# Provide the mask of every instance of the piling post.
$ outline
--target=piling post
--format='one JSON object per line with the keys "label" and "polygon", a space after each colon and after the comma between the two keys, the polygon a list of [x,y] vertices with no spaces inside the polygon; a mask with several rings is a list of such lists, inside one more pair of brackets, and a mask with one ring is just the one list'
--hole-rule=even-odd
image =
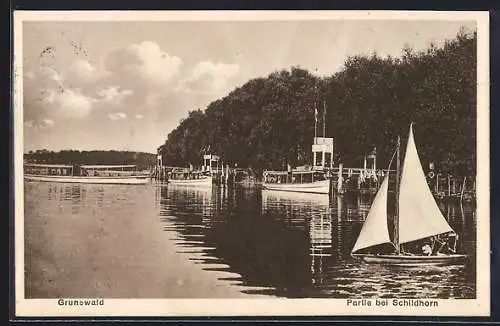
{"label": "piling post", "polygon": [[439,192],[439,173],[436,173],[436,184],[435,188],[436,196]]}
{"label": "piling post", "polygon": [[463,199],[464,192],[466,183],[466,177],[464,177],[464,178],[461,191],[460,201],[464,200]]}
{"label": "piling post", "polygon": [[448,197],[452,196],[451,195],[451,183],[450,176],[448,173],[447,177],[448,193]]}
{"label": "piling post", "polygon": [[338,177],[337,182],[337,189],[338,193],[342,193],[343,189],[342,190],[343,184],[343,163],[339,163]]}

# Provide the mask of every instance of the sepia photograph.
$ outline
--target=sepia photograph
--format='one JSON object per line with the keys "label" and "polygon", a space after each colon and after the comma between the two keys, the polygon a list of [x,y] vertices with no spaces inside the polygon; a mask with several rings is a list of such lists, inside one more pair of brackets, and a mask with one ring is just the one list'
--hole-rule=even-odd
{"label": "sepia photograph", "polygon": [[63,12],[19,11],[14,13],[15,249],[16,316],[178,316],[353,315],[484,316],[490,315],[489,206],[489,12],[296,11]]}

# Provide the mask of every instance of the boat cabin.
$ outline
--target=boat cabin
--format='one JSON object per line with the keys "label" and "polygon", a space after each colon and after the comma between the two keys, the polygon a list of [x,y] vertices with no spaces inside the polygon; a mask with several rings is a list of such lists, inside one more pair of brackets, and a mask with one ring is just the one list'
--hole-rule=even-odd
{"label": "boat cabin", "polygon": [[[234,177],[234,181],[237,182],[241,182],[247,180],[250,176],[247,170],[242,168],[234,168],[233,171]],[[226,173],[228,173],[227,171]]]}
{"label": "boat cabin", "polygon": [[110,177],[135,175],[139,173],[138,172],[135,165],[82,165],[78,168],[80,168],[80,176],[91,176],[102,177],[106,176]]}
{"label": "boat cabin", "polygon": [[43,164],[25,163],[24,166],[24,174],[28,175],[61,176],[73,176],[73,165],[53,164]]}
{"label": "boat cabin", "polygon": [[184,168],[175,168],[173,169],[167,173],[168,177],[168,179],[181,180],[193,180],[205,178],[208,176],[206,172],[207,171],[193,171],[192,169]]}
{"label": "boat cabin", "polygon": [[271,184],[273,183],[280,184],[295,184],[310,183],[318,181],[322,181],[327,179],[325,174],[321,171],[309,170],[291,170],[290,172],[282,171],[265,171],[263,175],[263,182]]}

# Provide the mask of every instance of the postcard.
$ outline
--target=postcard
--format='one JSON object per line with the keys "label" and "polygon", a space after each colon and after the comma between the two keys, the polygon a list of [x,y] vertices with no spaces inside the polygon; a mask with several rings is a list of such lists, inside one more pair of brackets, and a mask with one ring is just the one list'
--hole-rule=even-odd
{"label": "postcard", "polygon": [[19,11],[14,13],[15,281],[15,312],[17,317],[141,316],[490,316],[489,73],[489,12],[341,11]]}

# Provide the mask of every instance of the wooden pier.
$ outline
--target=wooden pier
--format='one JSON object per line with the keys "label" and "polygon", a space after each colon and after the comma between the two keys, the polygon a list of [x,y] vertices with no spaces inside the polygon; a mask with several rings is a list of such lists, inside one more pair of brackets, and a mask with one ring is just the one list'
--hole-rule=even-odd
{"label": "wooden pier", "polygon": [[[359,168],[344,167],[343,163],[338,163],[337,167],[332,166],[331,155],[326,155],[332,151],[332,140],[318,137],[313,149],[315,165],[302,167],[306,169],[326,172],[327,177],[330,181],[330,194],[337,194],[351,193],[372,194],[376,193],[385,175],[389,172],[392,176],[396,176],[396,170],[376,169],[376,148],[364,158],[363,167]],[[175,171],[183,171],[186,175],[188,179],[190,174],[201,171],[212,175],[214,183],[221,186],[231,186],[235,184],[242,184],[253,185],[261,182],[263,176],[256,176],[248,169],[235,166],[224,165],[219,156],[206,153],[203,157],[203,166],[194,168],[191,164],[189,168],[164,165],[159,154],[157,164],[151,168],[151,177],[159,181],[168,181],[169,172]],[[427,175],[428,184],[435,197],[441,199],[458,199],[468,201],[475,199],[475,180],[471,177],[458,177],[442,173],[438,173],[432,167]]]}
{"label": "wooden pier", "polygon": [[[350,193],[356,193],[375,194],[388,170],[356,168],[345,168],[341,162],[338,167],[325,169],[331,182],[331,193],[339,194]],[[440,199],[461,199],[468,201],[475,199],[475,181],[470,177],[458,177],[441,173],[429,173],[427,178],[430,189],[435,196]],[[215,184],[223,186],[238,184],[254,185],[259,183],[261,178],[252,175],[249,170],[244,168],[230,167],[227,165],[223,168],[214,168],[211,172]],[[183,169],[188,174],[191,169],[172,166],[156,166],[152,168],[151,177],[159,181],[167,181],[169,172],[176,170]],[[396,170],[389,170],[392,175],[395,175]],[[192,171],[199,171],[199,169],[192,169]]]}
{"label": "wooden pier", "polygon": [[230,167],[227,165],[223,168],[218,167],[210,168],[203,167],[199,168],[189,167],[191,168],[173,166],[157,165],[151,168],[151,178],[161,182],[165,182],[168,181],[168,176],[171,171],[183,171],[189,179],[189,175],[201,171],[212,174],[214,184],[221,185],[244,184],[258,183],[258,179],[252,176],[247,169],[234,167]]}

